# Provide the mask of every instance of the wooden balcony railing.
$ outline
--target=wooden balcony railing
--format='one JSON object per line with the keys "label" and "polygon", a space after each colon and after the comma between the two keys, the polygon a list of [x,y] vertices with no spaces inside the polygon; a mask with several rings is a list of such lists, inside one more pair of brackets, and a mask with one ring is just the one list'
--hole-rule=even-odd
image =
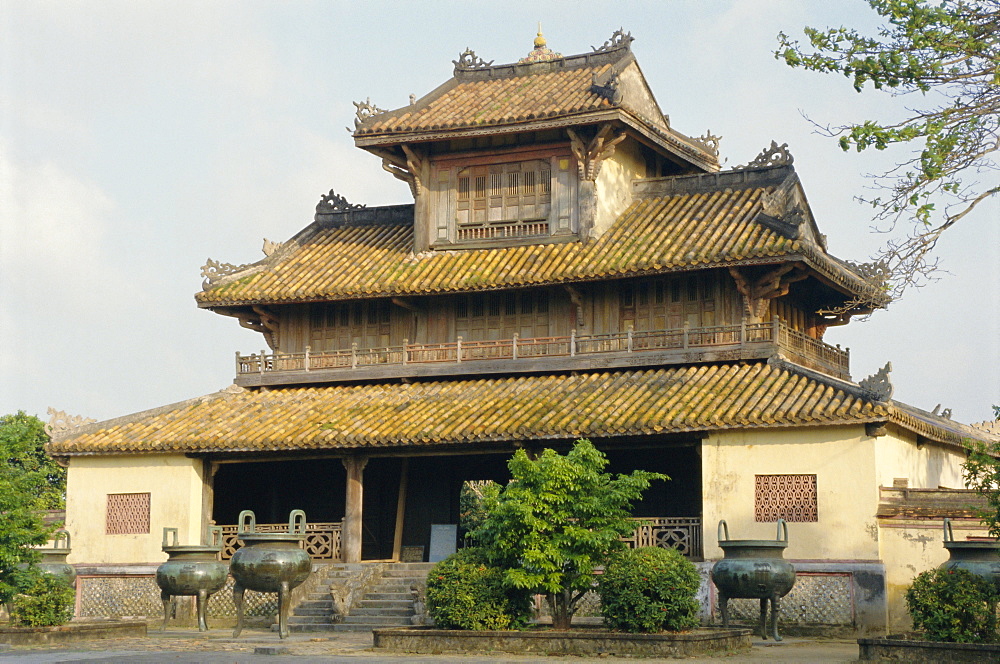
{"label": "wooden balcony railing", "polygon": [[[410,344],[406,339],[402,346],[362,349],[355,344],[350,350],[314,352],[308,346],[303,353],[284,353],[236,354],[237,383],[249,384],[240,377],[265,376],[271,374],[298,374],[308,372],[344,372],[340,379],[365,378],[365,369],[397,367],[400,375],[417,372],[415,365],[434,365],[489,361],[515,361],[601,356],[637,357],[644,353],[659,352],[658,361],[670,363],[665,354],[674,353],[675,362],[692,361],[699,351],[714,354],[707,359],[746,359],[750,357],[765,357],[779,351],[792,361],[840,378],[849,378],[849,351],[819,341],[789,327],[779,320],[766,323],[744,323],[733,325],[648,331],[628,331],[620,333],[581,336],[574,333],[568,336],[505,339],[484,341],[465,341],[460,337],[454,342],[431,344]],[[735,353],[732,357],[722,357],[724,352]],[[508,370],[518,370],[511,364]]]}
{"label": "wooden balcony railing", "polygon": [[633,518],[638,524],[633,536],[625,539],[630,548],[649,547],[674,548],[691,560],[703,560],[702,522],[700,518],[658,517]]}
{"label": "wooden balcony railing", "polygon": [[[634,518],[637,525],[634,534],[623,540],[632,548],[652,546],[676,549],[689,558],[700,561],[703,557],[701,518],[658,517]],[[341,522],[327,523],[307,523],[306,537],[302,546],[314,561],[341,561]],[[222,560],[229,560],[240,545],[237,537],[238,525],[222,525],[223,547],[220,555]],[[287,532],[288,524],[256,524],[257,532]]]}
{"label": "wooden balcony railing", "polygon": [[[332,522],[330,523],[306,523],[306,536],[302,546],[309,554],[313,560],[326,560],[341,561],[341,522]],[[237,536],[239,528],[237,525],[222,525],[222,550],[220,555],[222,560],[229,560],[235,551],[241,547]],[[256,524],[256,532],[288,532],[288,523],[282,524]]]}

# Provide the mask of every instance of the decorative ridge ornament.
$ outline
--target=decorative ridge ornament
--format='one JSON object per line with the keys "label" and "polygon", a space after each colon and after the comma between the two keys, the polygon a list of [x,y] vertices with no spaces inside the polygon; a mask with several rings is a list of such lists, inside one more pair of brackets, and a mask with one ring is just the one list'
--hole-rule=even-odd
{"label": "decorative ridge ornament", "polygon": [[263,241],[262,251],[266,256],[270,256],[280,249],[284,244],[281,242],[277,242],[264,238]]}
{"label": "decorative ridge ornament", "polygon": [[994,420],[992,421],[984,421],[971,424],[971,427],[996,436],[1000,436],[1000,420]]}
{"label": "decorative ridge ornament", "polygon": [[776,141],[772,140],[770,147],[764,150],[752,161],[745,165],[732,167],[734,171],[751,169],[793,165],[794,158],[788,150],[788,144],[777,145]]}
{"label": "decorative ridge ornament", "polygon": [[61,432],[96,422],[94,418],[88,418],[81,416],[73,416],[69,415],[65,412],[49,407],[46,412],[50,415],[50,420],[43,425],[44,430],[50,437]]}
{"label": "decorative ridge ornament", "polygon": [[456,69],[480,69],[487,68],[493,64],[493,60],[487,62],[480,58],[476,54],[472,49],[467,47],[465,51],[461,53],[458,60],[454,60],[453,63]]}
{"label": "decorative ridge ornament", "polygon": [[712,134],[709,129],[705,134],[692,140],[700,144],[709,152],[718,158],[721,139],[723,137]]}
{"label": "decorative ridge ornament", "polygon": [[560,53],[555,52],[548,48],[547,44],[542,32],[540,23],[539,21],[537,35],[533,42],[533,50],[525,57],[519,59],[518,64],[528,64],[536,62],[542,62],[560,59],[564,56]]}
{"label": "decorative ridge ornament", "polygon": [[626,33],[623,28],[619,28],[612,35],[610,39],[605,42],[601,47],[592,47],[594,53],[604,52],[614,50],[621,48],[629,48],[634,39],[630,33]]}
{"label": "decorative ridge ornament", "polygon": [[387,109],[382,109],[371,103],[370,97],[363,102],[352,102],[356,108],[355,129],[359,128],[362,123],[370,118],[387,112]]}
{"label": "decorative ridge ornament", "polygon": [[891,362],[887,362],[885,366],[873,375],[861,380],[858,384],[867,397],[876,401],[888,401],[892,396],[894,389],[889,377],[889,374],[892,370]]}
{"label": "decorative ridge ornament", "polygon": [[251,264],[244,264],[238,265],[230,263],[224,263],[208,258],[206,264],[201,267],[201,275],[204,279],[202,286],[205,291],[213,284],[221,279],[230,275],[235,274],[251,267]]}
{"label": "decorative ridge ornament", "polygon": [[891,276],[891,272],[885,261],[866,262],[858,263],[850,261],[844,261],[855,273],[875,288],[882,288],[888,281]]}
{"label": "decorative ridge ornament", "polygon": [[333,212],[338,212],[365,208],[365,204],[351,204],[341,195],[337,194],[332,188],[327,194],[323,194],[316,208],[316,213]]}

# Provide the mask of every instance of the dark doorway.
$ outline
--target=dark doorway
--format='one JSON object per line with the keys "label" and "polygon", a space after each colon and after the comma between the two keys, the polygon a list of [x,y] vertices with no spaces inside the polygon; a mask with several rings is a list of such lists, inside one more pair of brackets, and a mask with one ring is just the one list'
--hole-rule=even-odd
{"label": "dark doorway", "polygon": [[257,523],[286,523],[290,512],[295,509],[303,509],[309,522],[335,522],[343,519],[346,475],[341,459],[312,459],[299,461],[271,461],[222,464],[215,475],[214,490],[213,518],[217,524],[236,524],[240,512],[247,509],[255,511]]}

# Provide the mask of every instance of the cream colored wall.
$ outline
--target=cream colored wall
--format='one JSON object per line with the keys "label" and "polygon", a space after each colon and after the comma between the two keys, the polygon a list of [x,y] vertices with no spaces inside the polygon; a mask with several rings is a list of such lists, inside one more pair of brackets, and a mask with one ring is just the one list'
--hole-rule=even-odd
{"label": "cream colored wall", "polygon": [[[72,552],[67,560],[71,563],[108,564],[115,563],[157,563],[167,559],[161,549],[163,527],[177,527],[180,544],[201,543],[203,486],[202,475],[203,461],[178,455],[145,455],[134,456],[73,457],[70,462],[67,481],[66,525],[72,536]],[[150,493],[150,532],[146,534],[112,535],[104,534],[108,493]]]}
{"label": "cream colored wall", "polygon": [[[912,625],[905,605],[905,591],[917,574],[938,566],[949,557],[943,546],[942,521],[881,519],[879,533],[880,557],[885,565],[890,631],[908,630]],[[876,474],[881,486],[892,486],[895,479],[907,479],[909,488],[963,488],[961,465],[965,454],[952,448],[928,442],[918,447],[914,435],[892,427],[887,434],[876,438]],[[964,539],[966,535],[984,535],[986,530],[967,523],[954,523],[954,534],[957,539]]]}
{"label": "cream colored wall", "polygon": [[723,554],[717,543],[717,525],[720,519],[726,519],[731,539],[774,539],[776,530],[775,523],[755,522],[755,474],[817,474],[818,523],[789,523],[789,547],[784,551],[787,559],[871,560],[879,558],[875,517],[878,495],[875,480],[873,439],[866,437],[863,426],[831,426],[798,429],[722,432],[710,435],[702,444],[704,543],[706,558],[721,558]]}
{"label": "cream colored wall", "polygon": [[592,237],[598,237],[605,232],[632,201],[632,180],[645,176],[645,163],[641,154],[639,145],[631,139],[626,139],[616,147],[615,153],[603,161],[596,182],[596,205],[594,223],[591,233]]}
{"label": "cream colored wall", "polygon": [[887,435],[877,437],[876,454],[877,477],[881,486],[893,486],[894,478],[907,478],[909,488],[964,488],[961,465],[965,459],[964,451],[929,442],[917,447],[914,435],[891,427]]}

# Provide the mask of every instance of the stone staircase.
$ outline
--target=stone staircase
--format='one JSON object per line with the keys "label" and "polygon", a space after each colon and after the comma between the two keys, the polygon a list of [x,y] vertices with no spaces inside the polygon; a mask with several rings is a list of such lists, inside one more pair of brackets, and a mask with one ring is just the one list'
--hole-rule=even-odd
{"label": "stone staircase", "polygon": [[432,563],[398,563],[387,566],[381,577],[350,611],[343,621],[333,626],[333,631],[368,631],[378,628],[407,626],[413,624],[412,618],[415,614],[413,586],[423,588]]}
{"label": "stone staircase", "polygon": [[289,631],[294,632],[354,631],[364,631],[382,627],[403,626],[413,624],[411,619],[415,614],[412,589],[414,585],[423,587],[429,570],[433,565],[429,563],[407,563],[385,564],[381,575],[370,584],[369,589],[360,600],[354,603],[348,615],[339,620],[330,589],[348,583],[358,583],[360,575],[366,563],[334,564],[326,567],[326,576],[316,584],[314,591],[309,593],[293,610],[289,618]]}

